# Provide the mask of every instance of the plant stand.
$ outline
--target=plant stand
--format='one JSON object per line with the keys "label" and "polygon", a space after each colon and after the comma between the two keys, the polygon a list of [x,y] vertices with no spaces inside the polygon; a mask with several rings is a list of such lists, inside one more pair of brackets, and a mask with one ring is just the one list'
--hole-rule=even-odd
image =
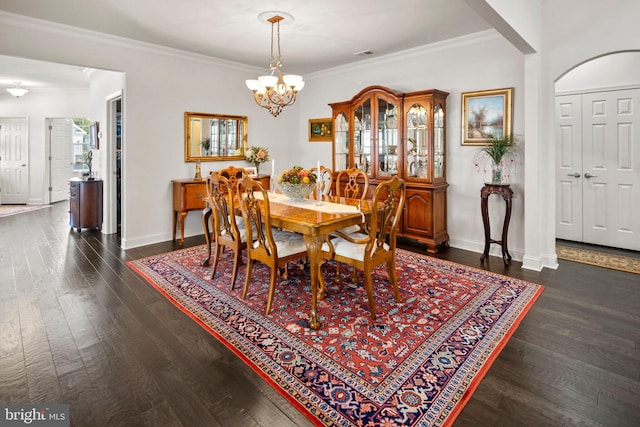
{"label": "plant stand", "polygon": [[[485,242],[483,254],[480,259],[482,263],[489,254],[490,244],[495,243],[502,246],[502,256],[505,266],[509,266],[512,258],[508,251],[507,242],[508,230],[512,207],[512,200],[513,192],[508,184],[499,184],[487,183],[481,190],[481,208],[484,227]],[[488,199],[491,194],[498,194],[502,196],[506,204],[506,209],[502,232],[502,237],[500,241],[491,239],[490,224],[488,212]]]}

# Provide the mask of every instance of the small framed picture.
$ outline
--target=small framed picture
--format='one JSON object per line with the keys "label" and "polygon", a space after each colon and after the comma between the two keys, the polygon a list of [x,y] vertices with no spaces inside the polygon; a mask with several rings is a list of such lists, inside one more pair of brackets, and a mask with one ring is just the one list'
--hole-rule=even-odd
{"label": "small framed picture", "polygon": [[332,118],[322,118],[320,119],[309,119],[308,131],[309,133],[309,141],[313,142],[320,141],[332,141],[333,134],[332,133]]}
{"label": "small framed picture", "polygon": [[89,134],[89,139],[90,149],[99,149],[99,122],[95,122],[90,125]]}
{"label": "small framed picture", "polygon": [[244,167],[244,168],[249,176],[249,177],[254,178],[255,178],[258,176],[256,167]]}
{"label": "small framed picture", "polygon": [[513,88],[507,88],[505,89],[499,89],[462,93],[462,145],[486,145],[488,141],[487,135],[492,134],[499,138],[511,134],[512,124],[512,108]]}

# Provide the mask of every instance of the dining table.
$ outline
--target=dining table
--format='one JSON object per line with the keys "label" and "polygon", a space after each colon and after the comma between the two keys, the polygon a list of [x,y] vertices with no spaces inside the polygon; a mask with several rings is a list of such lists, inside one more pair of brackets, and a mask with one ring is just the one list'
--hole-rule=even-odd
{"label": "dining table", "polygon": [[[301,201],[294,201],[279,192],[268,192],[270,216],[272,226],[299,233],[303,236],[307,249],[310,269],[311,301],[311,311],[308,323],[310,329],[316,330],[321,327],[317,307],[318,299],[323,298],[319,291],[319,279],[321,260],[321,250],[327,236],[335,231],[349,226],[363,224],[370,215],[373,209],[373,200],[353,199],[328,195],[324,195],[319,199],[308,198]],[[203,219],[203,223],[206,227],[207,221]]]}

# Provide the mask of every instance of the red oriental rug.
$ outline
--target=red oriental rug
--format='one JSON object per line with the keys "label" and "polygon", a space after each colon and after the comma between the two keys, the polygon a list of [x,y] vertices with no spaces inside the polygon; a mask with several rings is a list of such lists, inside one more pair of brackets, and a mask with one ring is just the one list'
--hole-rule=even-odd
{"label": "red oriental rug", "polygon": [[452,424],[501,350],[542,291],[543,286],[402,250],[397,253],[397,270],[403,303],[396,303],[388,285],[385,267],[378,267],[373,276],[378,318],[375,324],[371,323],[361,272],[355,285],[350,283],[351,267],[343,265],[344,284],[334,286],[335,264],[329,263],[324,272],[327,285],[326,296],[318,305],[322,328],[314,332],[306,327],[310,309],[309,273],[292,267],[289,280],[278,283],[272,314],[264,315],[269,269],[258,263],[255,267],[247,300],[240,299],[246,271],[241,267],[234,292],[230,290],[231,252],[222,257],[215,280],[210,280],[210,267],[200,267],[199,261],[205,258],[205,246],[199,246],[132,261],[128,264],[178,307],[233,351],[317,425],[358,426],[444,426]]}

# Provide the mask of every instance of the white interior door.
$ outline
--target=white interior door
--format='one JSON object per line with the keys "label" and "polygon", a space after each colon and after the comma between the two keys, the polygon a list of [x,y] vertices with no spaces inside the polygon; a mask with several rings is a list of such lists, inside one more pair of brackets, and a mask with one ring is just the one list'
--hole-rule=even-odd
{"label": "white interior door", "polygon": [[640,249],[640,89],[623,90],[589,93],[556,97],[556,140],[558,144],[557,193],[557,237],[570,240],[634,250]]}
{"label": "white interior door", "polygon": [[50,177],[50,203],[68,199],[69,195],[69,182],[70,178],[74,177],[73,164],[74,160],[73,145],[73,123],[72,119],[48,119],[48,134],[51,158],[50,165],[51,176]]}
{"label": "white interior door", "polygon": [[582,104],[581,95],[556,96],[556,118],[557,122],[555,136],[556,141],[558,166],[556,177],[556,213],[557,221],[556,228],[557,238],[576,241],[582,241],[583,237],[582,211],[583,207],[582,202]]}
{"label": "white interior door", "polygon": [[0,189],[1,193],[0,202],[3,204],[26,204],[28,200],[28,174],[29,170],[28,165],[28,120],[25,118],[8,118],[6,119],[0,119]]}
{"label": "white interior door", "polygon": [[583,209],[584,233],[583,238],[585,242],[630,249],[640,250],[640,133],[640,89],[583,94]]}

